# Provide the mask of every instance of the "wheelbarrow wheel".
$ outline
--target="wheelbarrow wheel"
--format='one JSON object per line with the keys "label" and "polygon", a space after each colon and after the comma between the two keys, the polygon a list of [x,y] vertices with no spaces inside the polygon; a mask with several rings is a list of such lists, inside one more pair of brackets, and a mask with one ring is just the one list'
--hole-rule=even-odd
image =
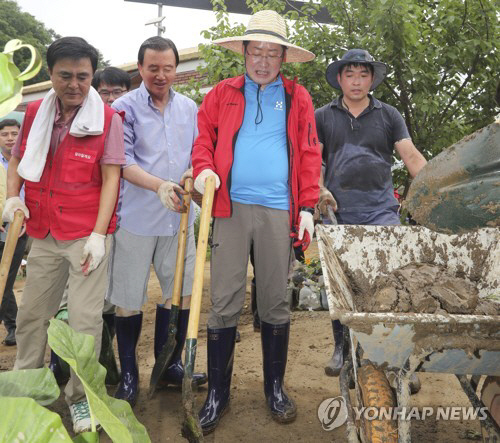
{"label": "wheelbarrow wheel", "polygon": [[[392,408],[397,406],[389,383],[383,371],[377,368],[373,364],[369,363],[357,370],[357,379],[361,394],[363,406],[367,408],[374,407],[378,410],[381,408]],[[362,415],[361,428],[365,442],[376,443],[397,443],[398,437],[397,421],[393,420],[368,420]]]}

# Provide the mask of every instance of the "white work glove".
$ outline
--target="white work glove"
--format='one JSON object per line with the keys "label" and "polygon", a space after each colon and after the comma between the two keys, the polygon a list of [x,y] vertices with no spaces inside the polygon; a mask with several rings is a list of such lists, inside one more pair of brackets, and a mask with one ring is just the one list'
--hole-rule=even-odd
{"label": "white work glove", "polygon": [[182,174],[179,184],[182,186],[186,185],[185,184],[185,180],[188,178],[193,178],[193,169],[192,167],[188,169]]}
{"label": "white work glove", "polygon": [[206,179],[210,176],[214,176],[216,184],[215,185],[215,190],[219,189],[220,185],[220,181],[219,177],[215,172],[210,169],[205,169],[199,174],[194,183],[195,188],[200,194],[204,194],[205,188],[205,183]]}
{"label": "white work glove", "polygon": [[181,212],[183,208],[182,203],[180,196],[188,193],[181,187],[181,186],[173,182],[169,181],[165,181],[159,186],[157,193],[162,203],[166,208],[176,212]]}
{"label": "white work glove", "polygon": [[309,235],[309,240],[313,238],[314,230],[314,226],[313,215],[309,212],[305,211],[301,211],[299,215],[300,219],[299,227],[298,240],[303,240],[304,234],[306,230]]}
{"label": "white work glove", "polygon": [[23,201],[18,197],[11,197],[6,200],[5,206],[2,215],[2,221],[11,223],[14,219],[14,215],[17,210],[21,210],[24,214],[26,219],[28,219],[30,215],[28,209]]}
{"label": "white work glove", "polygon": [[332,207],[335,212],[338,208],[337,203],[331,192],[325,187],[321,187],[320,190],[318,203],[318,207],[320,211],[323,215],[328,215],[327,208],[328,205]]}
{"label": "white work glove", "polygon": [[83,274],[86,276],[88,275],[99,266],[105,254],[105,244],[106,236],[95,232],[92,232],[84,246],[80,264],[82,267]]}

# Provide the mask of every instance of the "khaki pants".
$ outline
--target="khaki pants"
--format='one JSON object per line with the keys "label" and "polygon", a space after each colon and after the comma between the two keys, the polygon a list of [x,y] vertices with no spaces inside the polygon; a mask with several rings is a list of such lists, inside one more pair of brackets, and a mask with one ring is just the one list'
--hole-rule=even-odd
{"label": "khaki pants", "polygon": [[293,256],[292,241],[290,237],[289,212],[256,205],[249,205],[232,202],[233,209],[231,218],[216,218],[213,226],[211,258],[211,300],[212,304],[208,321],[208,328],[225,328],[237,326],[245,300],[247,271],[250,251],[253,244],[254,260],[254,270],[257,292],[257,306],[260,319],[269,324],[283,324],[289,321],[290,311],[287,296],[288,273]]}
{"label": "khaki pants", "polygon": [[[94,336],[96,356],[100,353],[102,330],[102,312],[108,281],[108,260],[111,243],[111,235],[106,238],[106,254],[99,267],[86,277],[82,273],[80,263],[83,247],[88,237],[70,241],[57,241],[49,234],[45,239],[34,239],[28,258],[27,267],[27,278],[17,317],[17,354],[14,369],[26,369],[43,367],[49,321],[58,311],[67,281],[68,285],[68,305],[69,325],[77,331]],[[71,377],[65,389],[66,402],[70,405],[86,398],[83,386],[72,370]]]}

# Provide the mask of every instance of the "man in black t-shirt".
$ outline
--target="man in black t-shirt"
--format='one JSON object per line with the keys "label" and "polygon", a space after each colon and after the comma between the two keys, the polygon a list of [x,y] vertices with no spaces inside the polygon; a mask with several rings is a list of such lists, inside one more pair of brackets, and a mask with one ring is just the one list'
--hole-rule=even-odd
{"label": "man in black t-shirt", "polygon": [[[325,215],[328,204],[333,207],[339,224],[383,225],[395,225],[400,223],[398,212],[399,203],[394,196],[391,169],[394,150],[395,148],[413,178],[427,162],[413,144],[402,116],[395,108],[374,98],[369,92],[377,87],[385,79],[387,67],[384,63],[376,62],[367,51],[359,49],[350,49],[342,58],[329,65],[326,72],[327,81],[333,87],[342,91],[341,95],[315,112],[316,122],[325,170],[320,179],[320,196],[318,204],[320,211]],[[337,376],[342,367],[346,350],[343,346],[344,340],[344,328],[339,321],[332,321],[335,343],[334,355],[325,368],[326,375]]]}

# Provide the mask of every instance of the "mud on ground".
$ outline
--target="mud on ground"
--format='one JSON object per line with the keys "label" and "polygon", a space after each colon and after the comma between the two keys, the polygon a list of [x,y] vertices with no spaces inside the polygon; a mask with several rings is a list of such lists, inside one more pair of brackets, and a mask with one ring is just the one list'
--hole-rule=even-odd
{"label": "mud on ground", "polygon": [[[295,399],[298,407],[298,416],[296,422],[286,425],[281,425],[274,422],[267,413],[263,395],[260,335],[253,332],[248,284],[247,298],[239,327],[242,341],[236,345],[230,409],[215,432],[205,438],[205,442],[347,442],[345,425],[329,432],[323,430],[317,415],[318,406],[325,398],[340,396],[338,379],[325,376],[323,367],[331,354],[333,344],[329,312],[293,312],[286,382],[289,394]],[[140,395],[134,411],[139,420],[145,425],[153,442],[185,442],[180,433],[182,419],[181,400],[181,391],[177,389],[159,391],[150,402],[147,398],[149,379],[154,361],[153,350],[155,304],[160,301],[160,288],[153,271],[149,286],[149,300],[144,310],[143,329],[138,348],[140,371]],[[419,443],[437,442],[444,443],[473,442],[479,440],[480,426],[479,421],[437,421],[432,418],[412,423],[412,442]],[[469,406],[468,401],[454,375],[421,373],[422,389],[411,401],[411,406]],[[205,285],[196,367],[198,371],[206,371],[206,323],[209,306],[209,263],[205,268]],[[0,343],[0,371],[11,370],[15,359],[15,347],[7,347]],[[50,408],[60,414],[67,429],[71,428],[69,412],[62,395]],[[201,387],[196,396],[196,404],[200,407],[206,396],[206,387]],[[18,281],[16,285],[16,296],[20,299],[24,281]],[[0,341],[4,340],[5,330],[0,326]],[[110,442],[105,434],[101,433],[101,442]],[[309,255],[317,254],[317,250],[313,244]],[[108,391],[111,396],[116,388],[110,386]],[[354,391],[350,393],[354,402]]]}

